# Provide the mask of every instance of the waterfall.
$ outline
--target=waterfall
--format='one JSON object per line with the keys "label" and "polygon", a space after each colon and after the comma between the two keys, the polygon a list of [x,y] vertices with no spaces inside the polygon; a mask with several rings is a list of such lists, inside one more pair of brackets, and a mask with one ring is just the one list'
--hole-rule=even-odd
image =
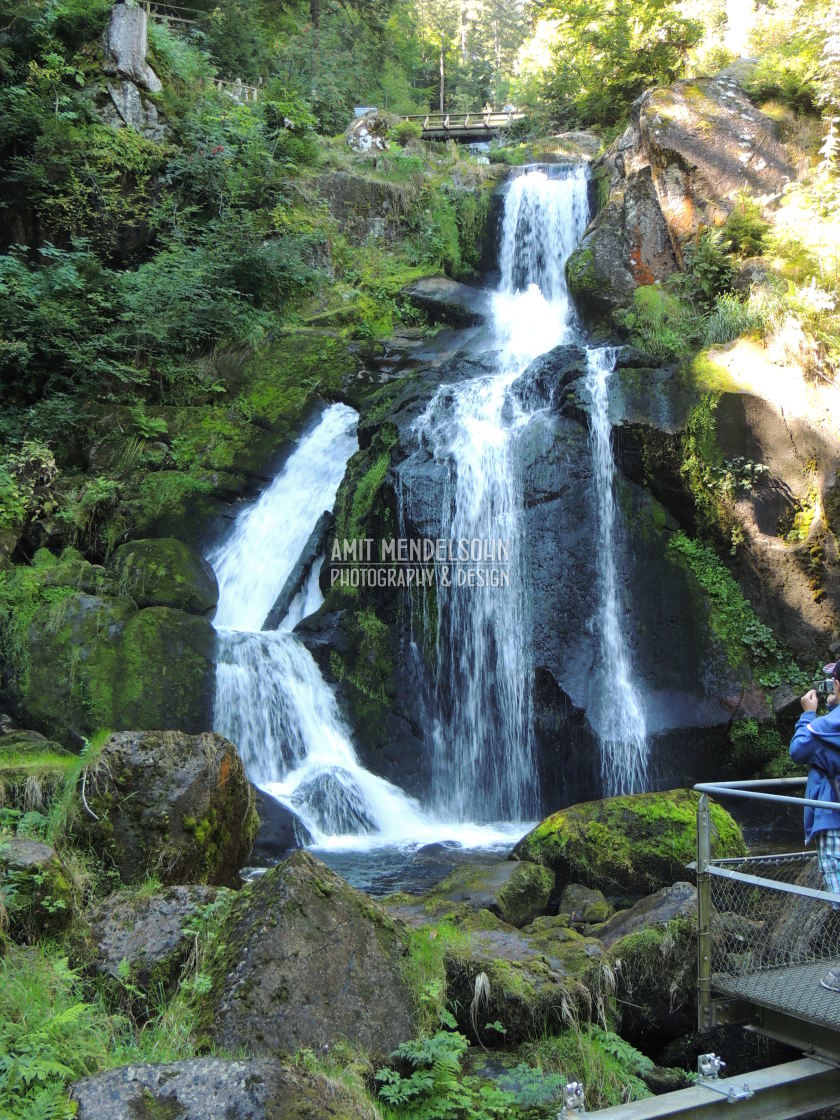
{"label": "waterfall", "polygon": [[208,556],[219,581],[220,597],[215,622],[218,640],[214,728],[237,744],[250,780],[297,814],[319,848],[366,847],[413,843],[450,838],[469,844],[490,844],[513,838],[510,830],[444,827],[399,788],[366,770],[360,763],[333,692],[325,682],[311,654],[291,633],[298,621],[323,604],[318,582],[322,559],[316,561],[276,632],[260,629],[324,509],[331,510],[348,460],[357,448],[355,411],[339,403],[325,409],[316,425],[300,441],[283,468],[256,503],[242,510],[226,540]]}
{"label": "waterfall", "polygon": [[357,448],[355,410],[338,403],[324,410],[317,425],[303,437],[279,474],[254,505],[241,512],[230,535],[210,556],[221,589],[216,621],[218,648],[214,728],[237,744],[251,780],[298,814],[317,843],[352,841],[360,834],[386,837],[423,824],[419,806],[391,784],[367,772],[358,761],[334,696],[307,650],[290,632],[299,620],[323,602],[318,585],[320,562],[315,564],[277,631],[261,632],[262,625],[291,572],[321,512],[332,507],[349,458]]}
{"label": "waterfall", "polygon": [[522,486],[518,471],[518,440],[531,418],[509,391],[512,383],[535,357],[571,337],[574,316],[565,281],[565,262],[585,230],[588,212],[586,171],[576,166],[553,175],[537,169],[513,178],[506,192],[500,257],[501,281],[493,299],[498,371],[460,384],[442,386],[414,426],[422,447],[448,466],[449,482],[443,505],[440,537],[458,541],[507,542],[506,586],[470,586],[469,569],[478,574],[486,562],[469,560],[453,569],[467,586],[437,580],[437,664],[434,694],[435,801],[440,810],[461,820],[529,819],[539,806],[533,745],[529,609],[521,527]]}
{"label": "waterfall", "polygon": [[609,348],[588,350],[588,372],[586,380],[591,402],[590,423],[590,444],[598,508],[598,547],[596,557],[599,592],[597,618],[603,674],[591,709],[596,713],[601,749],[601,768],[603,792],[606,796],[643,791],[646,787],[647,769],[647,746],[645,721],[640,694],[634,686],[627,637],[621,621],[622,609],[615,562],[617,527],[614,493],[615,474],[608,404],[607,382],[615,362],[615,351]]}

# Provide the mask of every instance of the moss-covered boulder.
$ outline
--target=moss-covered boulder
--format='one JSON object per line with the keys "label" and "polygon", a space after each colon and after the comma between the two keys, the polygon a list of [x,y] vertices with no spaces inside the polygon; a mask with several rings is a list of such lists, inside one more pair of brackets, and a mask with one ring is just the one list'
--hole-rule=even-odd
{"label": "moss-covered boulder", "polygon": [[620,1034],[647,1053],[655,1053],[672,1041],[693,1030],[696,1024],[696,960],[697,946],[694,889],[683,882],[641,902],[625,920],[630,931],[612,943],[609,954],[617,980],[617,993],[621,1016]]}
{"label": "moss-covered boulder", "polygon": [[229,892],[203,885],[165,887],[152,895],[144,891],[120,891],[111,895],[87,914],[81,933],[75,940],[74,958],[92,975],[102,978],[105,987],[120,1005],[130,1001],[136,1011],[148,1010],[149,1003],[173,992],[189,954],[195,949],[195,937],[188,926],[198,932],[203,918],[213,906],[222,903]]}
{"label": "moss-covered boulder", "polygon": [[77,1120],[204,1120],[215,1117],[233,1120],[352,1120],[371,1115],[361,1093],[336,1080],[271,1060],[229,1060],[217,1058],[198,1058],[170,1064],[123,1066],[82,1079],[71,1086],[71,1099],[77,1106]]}
{"label": "moss-covered boulder", "polygon": [[403,926],[394,921],[384,909],[359,892],[308,853],[298,852],[253,882],[237,896],[217,940],[221,948],[213,969],[213,987],[203,1005],[206,1030],[215,1046],[260,1055],[309,1047],[319,1051],[341,1040],[351,1040],[376,1056],[384,1056],[415,1033],[413,1014],[414,1001],[404,973],[408,936]]}
{"label": "moss-covered boulder", "polygon": [[248,858],[258,822],[254,804],[254,794],[235,746],[219,734],[207,733],[193,736],[174,731],[137,731],[112,734],[87,771],[87,802],[96,819],[86,815],[78,827],[97,852],[117,868],[124,882],[137,884],[153,873],[165,884],[203,883],[239,886],[239,870]]}
{"label": "moss-covered boulder", "polygon": [[576,928],[581,928],[606,921],[612,911],[612,907],[601,891],[587,887],[577,883],[570,883],[563,889],[559,904],[559,914],[566,916],[569,925]]}
{"label": "moss-covered boulder", "polygon": [[67,925],[73,915],[73,896],[72,887],[60,858],[52,847],[36,840],[13,837],[0,841],[0,906],[5,912],[9,933],[15,939],[29,941],[41,936],[57,933]]}
{"label": "moss-covered boulder", "polygon": [[218,586],[214,572],[208,562],[195,550],[180,540],[169,537],[131,541],[117,548],[109,564],[123,593],[131,598],[141,607],[161,606],[174,608],[196,614],[206,614],[214,609],[218,600]]}
{"label": "moss-covered boulder", "polygon": [[520,927],[529,923],[546,909],[554,882],[554,875],[548,868],[534,863],[509,861],[485,864],[467,864],[456,869],[425,896],[427,903],[434,911],[441,912],[450,906],[463,907],[473,910],[489,910],[511,926]]}
{"label": "moss-covered boulder", "polygon": [[[611,978],[603,966],[606,960],[601,943],[561,926],[553,926],[550,919],[541,919],[521,932],[496,921],[495,928],[483,921],[485,928],[471,931],[468,938],[448,946],[445,955],[447,998],[463,1032],[487,1045],[511,1045],[557,1032],[571,1020],[583,1022],[608,1016]],[[484,972],[489,984],[489,998],[471,1013],[477,978]],[[487,1025],[498,1021],[505,1027],[503,1036]]]}
{"label": "moss-covered boulder", "polygon": [[55,797],[63,790],[68,777],[77,763],[77,757],[57,744],[48,740],[37,732],[26,730],[12,730],[0,736],[0,808],[9,808],[25,812],[33,810],[45,812]]}
{"label": "moss-covered boulder", "polygon": [[139,611],[130,597],[103,597],[69,590],[59,598],[47,597],[35,603],[23,640],[25,652],[18,679],[21,695],[18,709],[26,722],[65,744],[77,743],[98,728],[177,728],[188,731],[203,731],[211,726],[214,689],[215,634],[210,620],[169,607],[152,607]]}
{"label": "moss-covered boulder", "polygon": [[[647,894],[685,877],[685,867],[696,855],[696,811],[699,795],[688,789],[624,796],[572,805],[546,818],[521,840],[512,853],[512,858],[540,863],[555,871],[558,886],[571,882],[578,882],[613,895]],[[722,806],[711,803],[712,855],[721,858],[745,854],[746,849],[740,827]]]}

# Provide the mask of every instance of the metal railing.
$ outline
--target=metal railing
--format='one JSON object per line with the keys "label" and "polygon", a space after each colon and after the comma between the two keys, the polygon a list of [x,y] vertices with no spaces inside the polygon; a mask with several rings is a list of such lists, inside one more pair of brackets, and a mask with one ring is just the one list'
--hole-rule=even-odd
{"label": "metal railing", "polygon": [[708,797],[733,798],[761,803],[774,812],[787,805],[839,808],[836,804],[768,791],[805,786],[805,777],[748,782],[706,783],[694,787],[701,795],[697,812],[698,957],[698,1018],[701,1031],[721,1022],[762,1019],[765,1013],[783,1015],[787,1023],[802,1021],[840,1031],[840,992],[827,991],[819,982],[831,966],[840,964],[840,895],[825,890],[816,851],[798,851],[732,858],[712,858],[713,828]]}

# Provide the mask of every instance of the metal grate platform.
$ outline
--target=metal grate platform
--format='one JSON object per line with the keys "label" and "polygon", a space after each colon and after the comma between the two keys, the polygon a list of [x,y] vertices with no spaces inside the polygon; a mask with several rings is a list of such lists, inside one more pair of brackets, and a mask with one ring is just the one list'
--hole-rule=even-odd
{"label": "metal grate platform", "polygon": [[821,987],[820,980],[832,966],[840,967],[840,958],[836,958],[739,975],[714,974],[712,978],[712,988],[716,993],[745,999],[755,1004],[792,1015],[826,1027],[840,1028],[840,992],[832,992]]}

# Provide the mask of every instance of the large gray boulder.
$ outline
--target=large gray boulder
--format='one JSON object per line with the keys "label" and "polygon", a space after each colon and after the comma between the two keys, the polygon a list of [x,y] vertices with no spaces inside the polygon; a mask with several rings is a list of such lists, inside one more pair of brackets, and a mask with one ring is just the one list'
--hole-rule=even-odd
{"label": "large gray boulder", "polygon": [[92,846],[118,869],[125,883],[138,883],[151,873],[167,884],[200,883],[239,886],[239,871],[248,858],[258,822],[254,804],[254,794],[235,746],[222,736],[211,732],[193,736],[174,731],[137,731],[112,734],[88,771],[86,784],[89,809],[96,819],[87,813],[79,826]]}
{"label": "large gray boulder", "polygon": [[425,313],[431,322],[463,327],[481,324],[487,319],[490,309],[487,291],[440,276],[435,276],[416,281],[404,289],[404,295],[417,307]]}
{"label": "large gray boulder", "polygon": [[163,1065],[138,1065],[119,1067],[81,1080],[71,1085],[70,1097],[78,1105],[77,1120],[151,1120],[158,1117],[173,1120],[309,1120],[328,1117],[332,1120],[355,1120],[364,1115],[352,1090],[323,1076],[268,1060],[235,1061],[216,1058],[200,1058]]}
{"label": "large gray boulder", "polygon": [[602,208],[566,265],[570,287],[590,323],[605,319],[611,310],[629,305],[637,286],[662,280],[683,263],[687,245],[701,228],[722,224],[743,190],[768,202],[796,172],[778,138],[775,123],[755,108],[732,77],[681,80],[670,86],[648,91],[633,104],[629,126],[594,168]]}
{"label": "large gray boulder", "polygon": [[105,44],[106,52],[118,74],[152,93],[159,92],[162,88],[161,81],[146,61],[148,46],[148,18],[146,8],[139,4],[116,3],[112,11],[110,21],[105,33]]}
{"label": "large gray boulder", "polygon": [[170,994],[177,984],[183,967],[196,942],[186,927],[189,922],[200,918],[219,895],[219,889],[202,885],[168,886],[152,896],[141,892],[121,891],[110,895],[87,915],[87,926],[77,950],[78,959],[93,975],[98,976],[124,997],[127,983],[143,996],[159,997],[160,993]]}
{"label": "large gray boulder", "polygon": [[253,882],[238,896],[219,938],[227,953],[205,1004],[208,1032],[216,1045],[230,1051],[243,1049],[256,1056],[308,1047],[318,1051],[346,1038],[375,1055],[384,1056],[415,1033],[413,997],[403,973],[408,934],[384,909],[359,892],[308,853],[300,851]]}

